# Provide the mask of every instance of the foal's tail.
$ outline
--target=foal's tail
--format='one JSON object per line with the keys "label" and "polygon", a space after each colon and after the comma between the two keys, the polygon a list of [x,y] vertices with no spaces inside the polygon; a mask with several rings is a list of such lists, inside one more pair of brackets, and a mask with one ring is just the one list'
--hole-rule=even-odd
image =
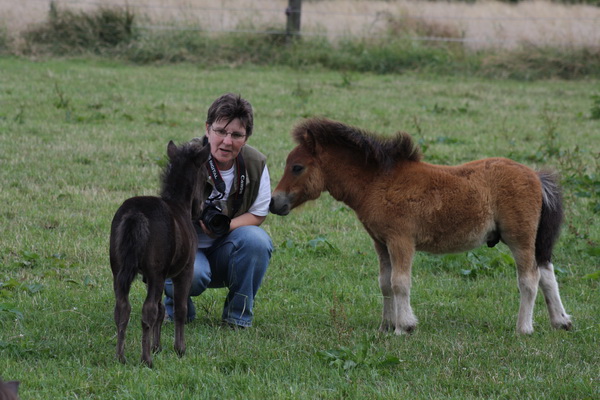
{"label": "foal's tail", "polygon": [[134,279],[140,268],[140,264],[145,253],[149,235],[149,222],[147,218],[143,213],[136,211],[132,211],[125,214],[118,226],[116,236],[116,245],[117,243],[116,255],[120,262],[121,268],[118,273],[115,285],[125,293],[128,293]]}
{"label": "foal's tail", "polygon": [[536,259],[538,265],[550,262],[554,245],[560,234],[560,229],[563,219],[562,195],[557,174],[550,171],[539,171],[538,173],[542,186],[542,199],[543,199],[540,219],[536,239],[535,251]]}

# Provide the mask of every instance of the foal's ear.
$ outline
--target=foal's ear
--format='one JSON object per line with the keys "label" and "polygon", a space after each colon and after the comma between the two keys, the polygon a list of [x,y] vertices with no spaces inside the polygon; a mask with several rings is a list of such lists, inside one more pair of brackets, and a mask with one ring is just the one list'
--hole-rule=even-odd
{"label": "foal's ear", "polygon": [[170,140],[167,147],[167,154],[169,158],[169,159],[173,159],[177,153],[177,147],[172,140]]}
{"label": "foal's ear", "polygon": [[313,155],[317,154],[316,153],[317,144],[314,138],[314,136],[312,132],[308,129],[306,129],[301,135],[301,140],[303,144],[309,152]]}
{"label": "foal's ear", "polygon": [[210,143],[208,143],[199,151],[194,159],[194,164],[199,168],[206,163],[210,155]]}

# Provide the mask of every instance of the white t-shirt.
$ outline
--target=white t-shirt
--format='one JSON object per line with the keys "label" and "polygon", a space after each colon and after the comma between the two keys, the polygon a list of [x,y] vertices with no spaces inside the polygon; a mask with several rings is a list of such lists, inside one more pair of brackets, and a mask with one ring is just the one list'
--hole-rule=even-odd
{"label": "white t-shirt", "polygon": [[[248,211],[249,212],[256,216],[264,216],[268,215],[271,198],[270,178],[267,166],[265,165],[262,174],[257,197]],[[226,186],[225,194],[222,200],[225,201],[228,199],[235,177],[235,169],[234,165],[231,169],[219,171]],[[215,240],[202,232],[198,234],[198,248],[207,248],[211,246]],[[219,193],[215,188],[209,197],[214,197],[219,195]]]}

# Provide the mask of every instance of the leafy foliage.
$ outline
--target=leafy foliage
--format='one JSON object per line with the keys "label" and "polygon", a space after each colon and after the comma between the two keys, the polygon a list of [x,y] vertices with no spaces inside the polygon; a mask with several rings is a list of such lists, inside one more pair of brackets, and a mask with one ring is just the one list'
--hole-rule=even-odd
{"label": "leafy foliage", "polygon": [[[24,318],[22,312],[17,309],[13,308],[6,304],[2,303],[0,303],[0,318],[3,316],[8,316],[12,318],[20,319]],[[2,293],[1,291],[0,294]]]}
{"label": "leafy foliage", "polygon": [[591,108],[591,113],[590,118],[594,120],[599,120],[600,118],[600,95],[594,95],[591,97],[593,101],[593,104]]}
{"label": "leafy foliage", "polygon": [[129,42],[134,38],[134,15],[131,11],[117,7],[101,7],[93,12],[78,12],[59,8],[52,0],[47,23],[32,29],[26,33],[25,37],[32,45],[43,46],[56,54],[66,54],[79,53],[88,51],[99,52],[103,49],[110,48]]}
{"label": "leafy foliage", "polygon": [[600,176],[595,173],[585,173],[578,176],[572,176],[567,179],[567,183],[573,188],[573,192],[576,197],[588,199],[590,200],[590,208],[594,213],[599,214],[600,212]]}
{"label": "leafy foliage", "polygon": [[11,257],[10,255],[6,256],[7,262],[7,266],[13,268],[28,268],[32,269],[39,268],[59,268],[59,269],[71,267],[74,265],[67,260],[65,255],[59,253],[48,256],[43,256],[36,252],[28,250],[23,250],[18,254]]}
{"label": "leafy foliage", "polygon": [[323,254],[332,253],[339,253],[339,249],[334,245],[330,241],[323,237],[316,237],[310,240],[305,243],[299,244],[295,243],[293,240],[289,239],[285,241],[281,244],[280,248],[285,249],[292,249],[308,251],[315,253]]}
{"label": "leafy foliage", "polygon": [[381,368],[394,366],[403,362],[396,356],[387,354],[383,351],[378,351],[373,343],[373,339],[366,334],[360,343],[353,347],[339,346],[333,349],[317,351],[317,356],[326,362],[329,366],[338,368],[347,371],[357,368]]}
{"label": "leafy foliage", "polygon": [[514,262],[511,255],[500,251],[496,251],[490,255],[490,252],[483,254],[479,254],[476,252],[467,252],[466,257],[468,264],[468,269],[462,269],[460,273],[464,276],[473,278],[483,274],[492,274],[502,268],[506,268],[514,266]]}

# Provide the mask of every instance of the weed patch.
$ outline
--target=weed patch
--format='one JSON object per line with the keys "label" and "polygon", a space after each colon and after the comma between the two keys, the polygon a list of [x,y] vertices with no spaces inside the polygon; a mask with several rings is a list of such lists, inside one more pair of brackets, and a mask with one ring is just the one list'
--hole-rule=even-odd
{"label": "weed patch", "polygon": [[342,370],[347,371],[357,368],[367,368],[374,369],[397,366],[403,362],[396,356],[388,354],[383,351],[378,351],[373,343],[375,341],[366,334],[360,342],[354,347],[340,346],[332,349],[317,351],[317,356],[324,361],[331,367],[334,367]]}
{"label": "weed patch", "polygon": [[593,104],[591,107],[590,114],[590,118],[594,120],[600,120],[600,95],[593,95],[591,98],[593,102]]}
{"label": "weed patch", "polygon": [[42,268],[61,269],[73,267],[73,264],[67,260],[64,254],[53,254],[49,256],[44,256],[34,251],[24,250],[16,254],[12,255],[9,251],[3,258],[5,259],[4,263],[6,268],[13,269],[38,269]]}
{"label": "weed patch", "polygon": [[[16,319],[21,320],[23,317],[23,313],[19,310],[15,308],[13,308],[8,305],[4,303],[0,303],[0,319],[5,317],[11,319]],[[0,294],[2,294],[2,287],[0,287]]]}
{"label": "weed patch", "polygon": [[300,252],[304,251],[315,254],[320,255],[335,254],[339,254],[340,250],[333,244],[330,241],[323,237],[315,237],[317,238],[311,239],[304,243],[297,243],[293,240],[289,239],[283,242],[280,246],[281,249],[291,249]]}
{"label": "weed patch", "polygon": [[134,37],[134,14],[127,9],[123,9],[116,7],[101,7],[93,12],[78,12],[60,8],[52,0],[47,22],[26,32],[24,37],[30,46],[29,50],[33,53],[40,51],[58,55],[79,54],[86,52],[99,53],[103,50],[113,48],[131,41]]}

